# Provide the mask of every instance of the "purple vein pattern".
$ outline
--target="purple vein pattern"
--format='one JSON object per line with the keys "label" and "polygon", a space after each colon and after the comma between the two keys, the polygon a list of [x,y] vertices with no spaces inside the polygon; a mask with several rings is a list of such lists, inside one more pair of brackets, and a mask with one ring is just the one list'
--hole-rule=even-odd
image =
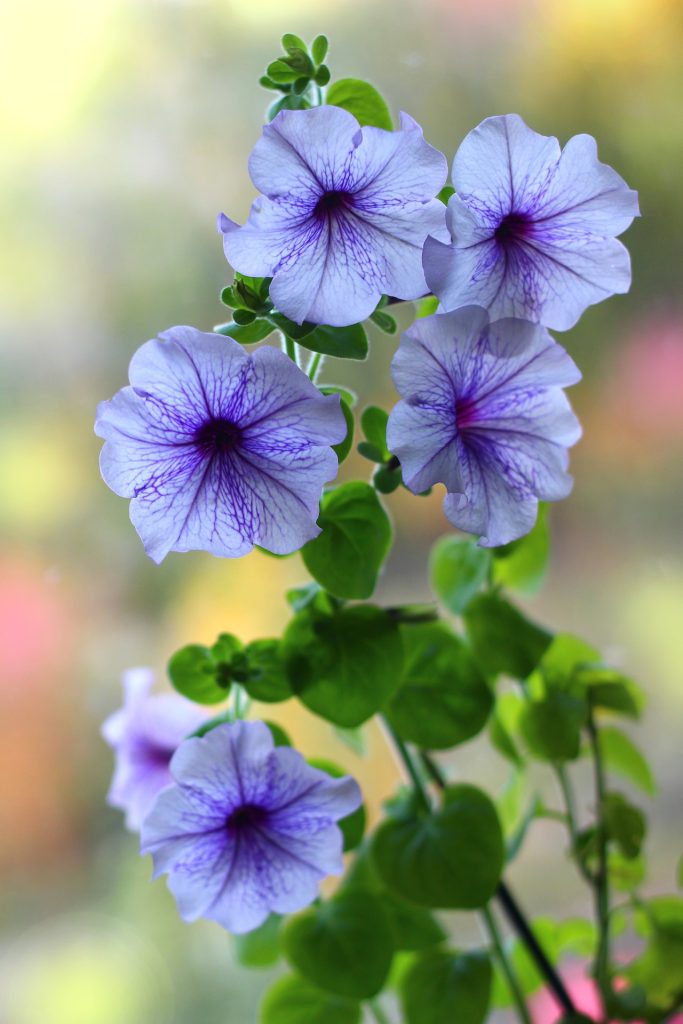
{"label": "purple vein pattern", "polygon": [[140,347],[130,363],[130,385],[99,406],[95,430],[105,441],[99,462],[104,480],[117,494],[131,499],[130,517],[150,557],[158,563],[171,551],[205,550],[217,556],[235,557],[247,554],[256,543],[277,554],[292,553],[320,532],[316,524],[323,484],[335,477],[339,463],[331,447],[347,435],[338,395],[323,396],[307,377],[284,353],[266,346],[251,354],[230,338],[177,326]]}
{"label": "purple vein pattern", "polygon": [[454,158],[452,178],[455,191],[448,204],[447,221],[452,240],[447,246],[435,237],[426,241],[423,259],[427,283],[447,311],[472,303],[486,307],[493,318],[523,317],[559,331],[571,328],[586,308],[616,293],[626,293],[632,283],[629,253],[615,237],[625,231],[638,213],[638,196],[612,168],[598,161],[595,139],[585,134],[572,137],[562,152],[556,138],[543,136],[531,130],[517,114],[488,118],[466,136]]}
{"label": "purple vein pattern", "polygon": [[136,832],[161,789],[173,783],[168,764],[182,740],[205,722],[205,715],[194,705],[175,694],[148,695],[154,680],[152,670],[136,667],[123,675],[124,705],[107,719],[102,726],[102,735],[115,752],[115,770],[107,799],[109,804],[124,811],[126,826]]}
{"label": "purple vein pattern", "polygon": [[392,377],[402,399],[391,412],[387,432],[387,447],[400,459],[405,485],[418,494],[438,482],[445,484],[444,513],[455,527],[480,536],[481,546],[499,546],[522,536],[535,525],[539,500],[554,501],[566,497],[571,489],[567,448],[578,440],[582,430],[561,388],[577,382],[581,375],[571,359],[540,325],[508,318],[490,324],[487,312],[478,306],[465,308],[420,319],[404,334],[392,364]]}
{"label": "purple vein pattern", "polygon": [[423,244],[428,234],[447,240],[444,205],[434,198],[444,184],[448,172],[445,157],[425,142],[419,125],[406,114],[401,114],[400,130],[393,132],[361,125],[349,112],[331,105],[302,111],[282,111],[264,130],[249,159],[251,181],[262,194],[253,204],[247,223],[240,228],[222,214],[219,219],[227,261],[242,274],[273,278],[269,293],[276,307],[293,320],[341,326],[357,323],[369,316],[384,293],[403,299],[414,299],[427,292],[421,259]]}
{"label": "purple vein pattern", "polygon": [[265,723],[241,721],[218,726],[201,738],[186,739],[173,758],[170,768],[176,784],[162,793],[142,826],[141,852],[153,854],[155,877],[167,872],[169,887],[176,900],[181,917],[188,922],[203,917],[214,920],[230,931],[240,934],[257,928],[271,912],[288,913],[302,909],[316,898],[321,878],[342,872],[342,834],[336,822],[354,811],[362,803],[359,787],[350,776],[336,779],[308,765],[303,756],[290,747],[276,747]]}

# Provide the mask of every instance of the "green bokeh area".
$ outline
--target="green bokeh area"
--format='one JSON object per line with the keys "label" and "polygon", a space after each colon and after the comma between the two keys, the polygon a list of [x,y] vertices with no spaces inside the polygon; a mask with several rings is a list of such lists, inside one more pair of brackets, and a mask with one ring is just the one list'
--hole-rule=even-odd
{"label": "green bokeh area", "polygon": [[[683,18],[676,0],[372,0],[258,0],[151,3],[116,0],[10,0],[0,12],[0,119],[3,142],[0,188],[0,765],[0,1019],[6,1024],[246,1024],[256,1020],[261,994],[284,966],[255,971],[241,965],[231,939],[213,924],[184,925],[163,883],[150,884],[151,867],[117,813],[105,806],[112,757],[98,735],[101,722],[120,702],[120,673],[132,665],[152,665],[162,682],[169,656],[187,643],[209,645],[224,631],[243,641],[280,635],[290,615],[281,593],[308,581],[301,558],[271,560],[258,553],[232,564],[200,554],[172,555],[158,568],[146,558],[121,500],[108,491],[97,474],[99,443],[92,433],[95,405],[125,384],[128,361],[139,344],[175,323],[208,329],[230,316],[218,299],[230,276],[214,226],[219,210],[242,222],[255,195],[246,164],[272,96],[257,84],[285,32],[329,35],[332,79],[367,78],[382,91],[394,120],[405,109],[450,161],[463,135],[487,115],[518,111],[535,130],[566,139],[582,131],[597,136],[600,155],[640,191],[643,215],[624,237],[634,261],[633,291],[588,310],[572,333],[557,336],[580,365],[585,380],[569,393],[585,431],[571,457],[576,486],[571,498],[548,512],[553,553],[543,590],[521,600],[532,621],[584,637],[645,690],[649,704],[636,745],[648,754],[658,783],[658,803],[649,805],[647,895],[670,891],[680,848],[680,723],[683,713],[683,555],[679,520],[683,497],[683,305],[680,295],[683,138]],[[448,532],[438,486],[430,497],[414,498],[401,488],[386,496],[396,541],[379,581],[377,601],[386,605],[430,600],[427,559],[433,542]],[[371,830],[398,777],[375,727],[354,738],[367,756],[349,750],[349,736],[291,702],[259,711],[279,721],[307,756],[328,757],[359,776]],[[591,912],[586,894],[566,863],[558,826],[535,822],[513,870],[513,882],[531,916],[580,917]],[[368,323],[368,361],[327,361],[319,382],[354,392],[356,419],[369,404],[389,409],[395,400],[388,367],[399,338]],[[514,804],[509,765],[482,736],[444,756],[450,773]],[[482,942],[473,915],[448,914],[442,919],[457,949]],[[339,481],[368,480],[375,466],[351,450]],[[580,809],[588,815],[592,798],[587,763],[575,762]],[[644,805],[650,785],[629,757],[634,803]],[[401,332],[411,320],[411,307],[390,307]],[[538,778],[539,791],[550,806],[558,800],[556,788]],[[611,740],[612,761],[624,760],[624,742]]]}

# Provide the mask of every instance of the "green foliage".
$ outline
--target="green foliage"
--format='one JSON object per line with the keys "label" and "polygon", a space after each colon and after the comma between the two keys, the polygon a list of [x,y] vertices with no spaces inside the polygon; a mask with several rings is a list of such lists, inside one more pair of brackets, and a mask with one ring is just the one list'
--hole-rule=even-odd
{"label": "green foliage", "polygon": [[436,197],[445,205],[447,205],[449,200],[455,193],[455,189],[450,185],[445,185],[440,191]]}
{"label": "green foliage", "polygon": [[651,1021],[662,1020],[683,1003],[683,900],[676,897],[659,897],[650,901],[642,907],[647,919],[649,935],[647,945],[643,953],[622,972],[634,986],[640,986],[647,995],[647,1007],[644,1014]]}
{"label": "green foliage", "polygon": [[[593,955],[596,947],[597,935],[594,924],[590,921],[579,918],[572,918],[559,922],[546,918],[537,918],[532,923],[533,933],[552,963],[558,963],[563,955],[571,954],[586,958]],[[529,996],[543,985],[544,978],[523,942],[513,937],[506,946],[506,951],[523,993]],[[494,1008],[503,1008],[515,1005],[505,978],[496,964],[494,975],[491,1003]]]}
{"label": "green foliage", "polygon": [[274,327],[270,321],[261,319],[256,319],[246,325],[241,325],[235,322],[235,321],[215,326],[214,332],[230,337],[239,343],[246,345],[255,344],[263,340],[273,333]]}
{"label": "green foliage", "polygon": [[614,727],[604,727],[599,731],[598,738],[603,761],[607,770],[619,775],[647,794],[652,797],[656,795],[656,784],[650,767],[646,759],[629,737],[618,729]]}
{"label": "green foliage", "polygon": [[245,934],[234,936],[235,951],[238,962],[244,966],[261,968],[271,966],[277,962],[281,954],[279,937],[281,921],[280,915],[271,914],[261,926],[254,930]]}
{"label": "green foliage", "polygon": [[[290,333],[292,329],[288,322],[283,328],[286,335],[308,350],[330,356],[356,360],[366,360],[368,352],[368,342],[366,333],[362,325],[358,324],[342,327],[318,326],[297,338]],[[273,313],[270,318],[278,321],[278,326],[287,319],[278,314],[277,319]]]}
{"label": "green foliage", "polygon": [[278,979],[266,994],[261,1009],[260,1024],[360,1024],[362,1015],[361,1007],[358,1002],[333,995],[320,989],[306,980],[295,975],[289,975]]}
{"label": "green foliage", "polygon": [[253,699],[263,702],[277,702],[286,700],[293,695],[286,672],[282,656],[281,642],[276,639],[259,639],[248,644],[244,650],[245,666],[243,685],[247,692]]}
{"label": "green foliage", "polygon": [[345,420],[347,432],[343,441],[336,445],[332,446],[333,450],[337,455],[338,461],[340,465],[348,456],[353,446],[355,423],[354,417],[351,405],[345,396],[341,394],[339,389],[331,387],[321,387],[320,389],[323,394],[329,394],[340,393],[340,406]]}
{"label": "green foliage", "polygon": [[529,701],[523,708],[520,719],[521,731],[532,754],[539,759],[559,763],[579,757],[581,742],[581,731],[587,720],[587,708],[585,702],[574,694],[553,688],[543,699]]}
{"label": "green foliage", "polygon": [[[357,848],[363,840],[367,817],[365,805],[361,804],[355,811],[338,821],[344,840],[343,851],[347,852]],[[345,770],[329,760],[320,758],[313,758],[308,760],[312,766],[325,772],[333,778],[340,778],[348,774]]]}
{"label": "green foliage", "polygon": [[641,811],[630,803],[621,793],[611,792],[606,794],[603,802],[602,815],[608,840],[614,842],[623,856],[630,860],[636,858],[640,853],[646,830],[645,818]]}
{"label": "green foliage", "polygon": [[323,612],[310,604],[297,614],[286,629],[283,640],[285,661],[290,684],[301,700],[309,709],[336,724],[347,728],[357,726],[371,717],[385,704],[399,684],[403,665],[402,643],[398,626],[384,610],[370,605],[360,605]]}
{"label": "green foliage", "polygon": [[362,126],[367,125],[378,127],[389,131],[393,130],[393,124],[389,108],[381,95],[371,84],[358,79],[349,78],[336,81],[328,90],[326,100],[328,104],[340,107],[350,112]]}
{"label": "green foliage", "polygon": [[361,417],[361,428],[367,442],[372,445],[378,456],[374,461],[381,462],[389,461],[391,454],[387,448],[386,437],[388,418],[387,412],[378,406],[368,406],[363,411]]}
{"label": "green foliage", "polygon": [[360,481],[354,481],[339,486],[326,492],[322,498],[319,522],[322,532],[302,548],[303,561],[311,575],[332,594],[345,599],[360,599],[370,597],[374,591],[380,569],[390,549],[392,534],[391,523],[373,487]]}
{"label": "green foliage", "polygon": [[385,713],[396,732],[404,739],[427,749],[445,749],[465,741],[476,735],[485,725],[493,703],[492,694],[464,642],[442,622],[401,626],[405,653],[404,670],[399,688],[387,706]]}
{"label": "green foliage", "polygon": [[540,503],[537,521],[533,529],[525,536],[504,546],[493,549],[492,579],[495,583],[530,594],[538,591],[545,576],[550,550],[550,537],[547,513],[547,505]]}
{"label": "green foliage", "polygon": [[388,918],[380,900],[369,890],[352,889],[341,892],[331,900],[309,909],[289,920],[283,932],[283,947],[288,960],[310,981],[333,994],[354,999],[367,999],[381,990],[391,967],[394,949],[391,929]]}
{"label": "green foliage", "polygon": [[462,540],[453,536],[444,536],[437,541],[430,554],[430,576],[432,588],[437,596],[453,614],[462,614],[470,601],[480,588],[487,578],[491,562],[490,552],[470,540]]}
{"label": "green foliage", "polygon": [[463,784],[446,788],[442,808],[428,816],[406,809],[402,815],[386,820],[376,832],[372,849],[377,871],[388,888],[403,898],[419,905],[437,908],[473,909],[482,906],[490,899],[499,881],[504,859],[503,836],[494,805],[482,791],[470,785]]}
{"label": "green foliage", "polygon": [[222,634],[212,649],[196,644],[186,645],[174,654],[168,664],[168,675],[175,689],[184,696],[200,704],[212,704],[224,701],[228,694],[233,677],[231,670],[231,658],[242,650],[240,641],[228,634]]}
{"label": "green foliage", "polygon": [[545,629],[533,623],[508,602],[497,594],[492,592],[479,594],[470,601],[463,612],[466,628],[476,657],[484,671],[493,676],[502,673],[518,679],[525,679],[537,666],[552,640],[552,635]]}
{"label": "green foliage", "polygon": [[492,979],[492,967],[488,956],[482,952],[459,953],[447,951],[435,950],[419,954],[400,978],[400,999],[407,1024],[452,1024],[456,1021],[460,1024],[481,1024],[486,1016],[490,999]]}

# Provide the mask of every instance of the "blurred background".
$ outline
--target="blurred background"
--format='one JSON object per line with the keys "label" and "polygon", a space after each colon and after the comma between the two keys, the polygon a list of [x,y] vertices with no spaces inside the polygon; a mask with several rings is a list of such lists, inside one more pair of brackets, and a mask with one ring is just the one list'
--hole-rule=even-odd
{"label": "blurred background", "polygon": [[[14,1024],[176,1024],[197,1018],[209,1024],[249,1023],[268,977],[236,966],[229,938],[213,924],[182,925],[163,883],[149,884],[150,865],[104,800],[113,760],[99,736],[100,723],[120,702],[120,674],[129,665],[152,665],[163,682],[167,657],[184,642],[212,642],[221,629],[249,638],[272,635],[288,619],[282,589],[306,578],[299,556],[277,561],[256,553],[238,562],[220,561],[201,553],[169,556],[159,568],[146,558],[122,501],[100,481],[92,426],[96,403],[124,385],[129,357],[142,342],[173,323],[207,328],[227,317],[217,297],[230,276],[213,224],[218,210],[243,220],[254,194],[245,166],[270,98],[256,83],[285,31],[330,35],[332,75],[368,78],[383,91],[394,111],[408,110],[450,161],[463,135],[486,115],[517,111],[538,131],[565,139],[580,131],[596,135],[602,156],[640,191],[643,216],[624,237],[633,257],[633,291],[587,311],[577,328],[562,338],[585,374],[572,396],[586,433],[573,455],[576,491],[551,517],[555,553],[546,586],[527,606],[534,616],[556,628],[577,632],[644,684],[650,701],[639,739],[650,755],[661,787],[651,813],[649,893],[672,890],[681,843],[681,717],[683,710],[683,550],[681,542],[683,415],[682,163],[683,159],[683,6],[676,0],[107,0],[11,0],[0,7],[0,125],[2,131],[0,293],[0,1023]],[[378,597],[411,601],[429,596],[424,562],[433,539],[448,531],[437,495],[420,501],[402,492],[388,498],[398,536]],[[534,913],[574,914],[589,910],[586,897],[565,858],[557,825],[538,823],[512,876],[522,902]],[[306,752],[335,756],[359,777],[375,810],[396,783],[396,771],[379,734],[368,729],[366,758],[354,754],[297,706],[272,709]],[[394,403],[387,370],[397,340],[375,333],[367,365],[326,364],[323,380],[353,386],[363,403]],[[455,775],[498,789],[507,769],[475,742],[460,748],[450,764]],[[367,473],[368,464],[348,461],[344,474]]]}

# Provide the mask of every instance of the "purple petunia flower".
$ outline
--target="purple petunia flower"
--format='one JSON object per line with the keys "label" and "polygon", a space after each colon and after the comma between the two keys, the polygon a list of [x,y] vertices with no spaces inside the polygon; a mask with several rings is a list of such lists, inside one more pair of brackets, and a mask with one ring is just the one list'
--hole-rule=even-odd
{"label": "purple petunia flower", "polygon": [[176,326],[143,345],[131,359],[130,385],[99,406],[95,430],[106,441],[99,460],[104,481],[119,495],[131,498],[130,517],[149,555],[158,563],[171,551],[205,550],[217,556],[237,557],[249,552],[256,543],[277,554],[291,553],[321,532],[316,524],[322,485],[336,475],[339,461],[330,446],[345,438],[346,426],[337,395],[324,396],[283,352],[266,346],[250,354],[233,339]]}
{"label": "purple petunia flower", "polygon": [[567,471],[567,448],[580,438],[581,428],[561,388],[577,382],[581,375],[572,360],[541,326],[523,320],[505,319],[490,323],[487,312],[479,307],[465,307],[448,314],[436,314],[417,321],[403,337],[392,364],[392,377],[402,399],[390,413],[386,444],[401,463],[405,484],[418,493],[438,482],[445,483],[444,513],[457,528],[479,535],[481,546],[499,546],[526,534],[536,522],[538,500],[553,501],[567,497],[573,482]]}
{"label": "purple petunia flower", "polygon": [[351,113],[331,105],[302,111],[282,111],[264,130],[249,159],[251,180],[263,195],[254,202],[246,225],[239,227],[222,214],[219,218],[226,258],[239,273],[273,278],[269,293],[276,307],[297,323],[308,321],[342,327],[368,318],[384,293],[411,300],[427,291],[420,254],[428,233],[447,240],[444,205],[434,198],[445,182],[448,167],[444,156],[425,142],[419,125],[406,114],[401,114],[401,129],[393,132],[361,125]]}
{"label": "purple petunia flower", "polygon": [[107,799],[110,805],[126,812],[126,826],[132,830],[138,830],[160,790],[173,782],[168,766],[172,756],[182,741],[205,721],[205,716],[195,705],[174,694],[148,695],[154,679],[151,669],[136,668],[127,671],[123,676],[124,706],[109,717],[102,726],[102,735],[115,752],[115,770]]}
{"label": "purple petunia flower", "polygon": [[265,723],[240,721],[215,727],[202,738],[192,738],[181,744],[170,765],[176,784],[161,794],[142,827],[141,852],[153,854],[155,874],[168,873],[168,885],[177,902],[181,917],[188,922],[205,916],[233,932],[242,934],[259,926],[271,912],[288,913],[301,909],[316,899],[321,878],[342,872],[342,833],[335,822],[353,812],[362,802],[359,787],[350,776],[336,779],[308,765],[302,755],[290,747],[276,747]]}
{"label": "purple petunia flower", "polygon": [[616,293],[627,293],[631,280],[630,255],[617,238],[639,213],[637,195],[611,167],[598,161],[595,140],[587,134],[572,137],[562,152],[556,138],[542,136],[529,128],[517,114],[487,118],[466,136],[454,158],[452,178],[456,194],[449,200],[447,219],[453,242],[447,246],[435,238],[427,239],[423,259],[426,280],[446,311],[473,303],[487,308],[492,317],[521,317],[561,331],[572,327],[586,308]]}

